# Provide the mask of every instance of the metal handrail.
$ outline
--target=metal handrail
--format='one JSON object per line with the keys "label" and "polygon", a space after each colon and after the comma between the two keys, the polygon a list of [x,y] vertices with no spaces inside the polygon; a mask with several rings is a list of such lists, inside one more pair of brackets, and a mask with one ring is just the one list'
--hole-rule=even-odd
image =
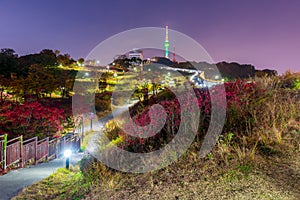
{"label": "metal handrail", "polygon": [[[60,138],[57,138],[50,140],[49,137],[40,140],[36,137],[30,138],[24,141],[23,140],[23,136],[19,136],[8,141],[5,141],[5,146],[2,139],[0,140],[1,144],[0,146],[1,150],[0,154],[2,158],[0,158],[0,167],[5,173],[8,166],[16,163],[20,163],[20,167],[24,167],[27,161],[34,159],[36,165],[41,159],[45,158],[45,160],[49,160],[50,158],[57,157],[62,154],[62,152],[67,146],[72,145],[72,149],[80,150],[80,139],[78,138],[78,134],[73,133],[69,133],[64,136]],[[20,155],[14,158],[19,158],[9,163],[6,162],[7,158],[11,159],[9,152],[6,151],[7,148],[13,148],[13,145],[17,145],[21,145],[18,148],[18,153],[20,150]],[[31,155],[27,158],[25,158],[25,149],[28,148],[27,145],[34,145],[35,154],[32,157]],[[1,134],[0,139],[6,137]],[[46,151],[45,148],[49,148]],[[37,152],[40,150],[41,152]]]}

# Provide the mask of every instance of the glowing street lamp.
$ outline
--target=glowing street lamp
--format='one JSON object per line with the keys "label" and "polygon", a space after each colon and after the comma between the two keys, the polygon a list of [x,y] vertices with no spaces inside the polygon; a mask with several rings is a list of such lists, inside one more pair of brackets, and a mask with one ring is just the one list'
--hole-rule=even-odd
{"label": "glowing street lamp", "polygon": [[113,75],[117,82],[118,84],[118,74],[117,73],[113,73],[115,74]]}
{"label": "glowing street lamp", "polygon": [[64,152],[64,156],[66,159],[66,169],[69,169],[70,162],[70,158],[72,154],[72,151],[70,149],[66,149]]}
{"label": "glowing street lamp", "polygon": [[64,97],[65,92],[65,88],[63,87],[61,87],[62,93],[61,91],[61,96]]}

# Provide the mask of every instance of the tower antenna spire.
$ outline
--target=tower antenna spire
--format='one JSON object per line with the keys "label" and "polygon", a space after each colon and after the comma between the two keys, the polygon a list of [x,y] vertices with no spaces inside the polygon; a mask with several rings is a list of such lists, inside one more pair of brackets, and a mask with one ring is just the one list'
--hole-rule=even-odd
{"label": "tower antenna spire", "polygon": [[168,25],[166,25],[166,33],[164,45],[165,49],[165,58],[169,58],[169,47],[168,32]]}

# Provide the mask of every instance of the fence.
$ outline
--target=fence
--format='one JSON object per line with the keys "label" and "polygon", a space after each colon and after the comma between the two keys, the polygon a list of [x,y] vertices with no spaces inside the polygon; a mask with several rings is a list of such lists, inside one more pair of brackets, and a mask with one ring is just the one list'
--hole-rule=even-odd
{"label": "fence", "polygon": [[18,164],[20,168],[30,164],[37,164],[43,160],[48,160],[53,158],[57,158],[62,156],[64,149],[70,149],[74,152],[80,150],[80,139],[78,135],[73,133],[71,133],[62,137],[51,140],[50,141],[48,137],[42,140],[38,141],[38,137],[31,138],[27,140],[23,141],[23,137],[21,136],[8,141],[7,140],[7,134],[0,136],[0,169],[5,172],[8,168],[14,164]]}
{"label": "fence", "polygon": [[6,165],[3,169],[5,170],[7,165],[8,166],[9,166],[16,163],[20,162],[22,158],[22,136],[15,138],[11,140],[7,141],[6,154],[6,160],[4,160],[4,162]]}

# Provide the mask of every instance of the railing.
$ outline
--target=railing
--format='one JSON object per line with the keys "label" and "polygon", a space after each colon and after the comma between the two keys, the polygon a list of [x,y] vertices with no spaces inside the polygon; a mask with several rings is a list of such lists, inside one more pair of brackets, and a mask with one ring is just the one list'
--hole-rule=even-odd
{"label": "railing", "polygon": [[48,137],[42,140],[38,141],[38,138],[36,137],[23,141],[23,137],[21,136],[8,141],[7,140],[7,134],[0,136],[0,170],[6,172],[8,167],[12,166],[13,164],[17,164],[19,168],[29,164],[37,164],[43,160],[48,160],[53,158],[57,158],[62,156],[63,152],[66,148],[70,149],[74,152],[80,150],[80,143],[81,141],[77,133],[71,133],[59,138],[57,138],[50,141]]}
{"label": "railing", "polygon": [[49,142],[49,146],[48,159],[55,157],[57,157],[58,153],[57,144],[57,139],[55,139],[50,141]]}
{"label": "railing", "polygon": [[37,142],[38,138],[36,137],[29,139],[23,142],[23,159],[22,163],[23,165],[28,164],[26,163],[34,159],[35,164],[37,164]]}
{"label": "railing", "polygon": [[46,161],[48,156],[49,150],[49,139],[48,137],[42,140],[37,142],[37,159],[36,157],[37,162],[43,159],[46,159]]}
{"label": "railing", "polygon": [[10,166],[13,164],[20,162],[22,159],[22,136],[15,138],[11,140],[7,141],[6,154],[6,166],[5,165],[4,169],[5,171],[6,167]]}

